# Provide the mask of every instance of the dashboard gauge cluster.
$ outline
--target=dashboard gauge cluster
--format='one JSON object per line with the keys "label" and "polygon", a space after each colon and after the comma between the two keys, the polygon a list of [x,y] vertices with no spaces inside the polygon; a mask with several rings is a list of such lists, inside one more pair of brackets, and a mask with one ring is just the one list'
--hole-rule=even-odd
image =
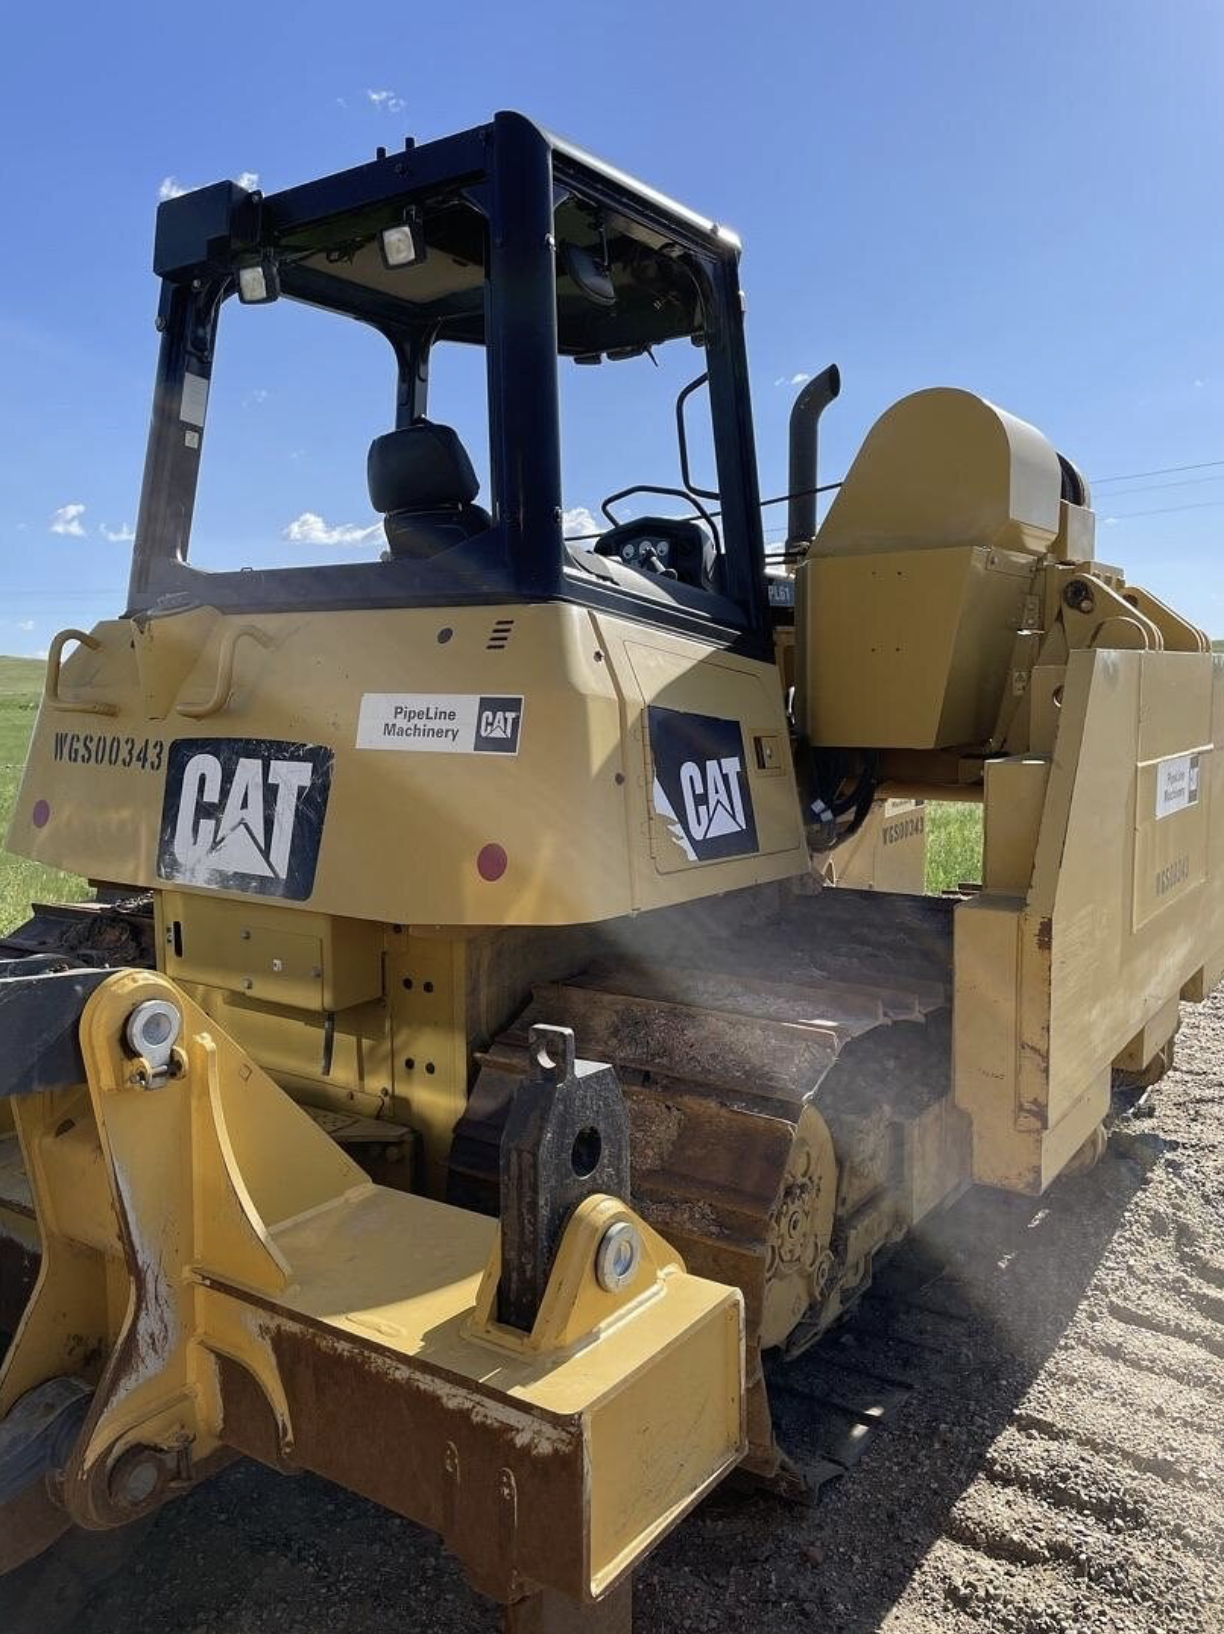
{"label": "dashboard gauge cluster", "polygon": [[669,565],[670,542],[664,538],[639,538],[627,541],[620,547],[619,556],[622,561],[631,566],[642,566],[654,556],[665,566]]}

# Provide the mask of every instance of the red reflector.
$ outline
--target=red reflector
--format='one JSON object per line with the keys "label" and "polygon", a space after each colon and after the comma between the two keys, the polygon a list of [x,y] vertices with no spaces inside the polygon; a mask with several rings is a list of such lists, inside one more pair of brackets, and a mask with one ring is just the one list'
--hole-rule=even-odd
{"label": "red reflector", "polygon": [[490,843],[481,848],[477,858],[477,867],[481,878],[489,882],[496,881],[504,875],[508,865],[508,857],[503,847],[495,843]]}
{"label": "red reflector", "polygon": [[51,809],[49,803],[44,799],[39,799],[34,805],[32,812],[32,825],[40,829],[46,826],[51,816]]}

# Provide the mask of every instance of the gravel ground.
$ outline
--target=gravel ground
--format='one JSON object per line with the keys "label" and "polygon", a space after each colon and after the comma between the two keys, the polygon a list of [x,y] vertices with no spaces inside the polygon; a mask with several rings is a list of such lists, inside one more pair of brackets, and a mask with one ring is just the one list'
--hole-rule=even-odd
{"label": "gravel ground", "polygon": [[[861,1323],[779,1374],[775,1400],[784,1440],[801,1467],[816,1468],[823,1435],[813,1397],[836,1367],[871,1369],[914,1384],[851,1470],[807,1510],[724,1487],[662,1545],[639,1575],[635,1619],[638,1634],[756,1627],[768,1634],[959,1634],[985,1630],[1010,1634],[1178,1634],[1224,1628],[1224,993],[1186,1014],[1176,1068],[1152,1094],[1153,1115],[1121,1118],[1095,1171],[1060,1183],[1040,1203],[971,1193],[926,1233],[949,1272],[882,1336]],[[473,1597],[437,1541],[408,1524],[315,1478],[286,1479],[244,1463],[157,1515],[140,1533],[75,1538],[48,1569],[0,1583],[0,1627],[8,1634],[128,1634],[316,1634],[443,1634],[497,1629],[497,1610]]]}

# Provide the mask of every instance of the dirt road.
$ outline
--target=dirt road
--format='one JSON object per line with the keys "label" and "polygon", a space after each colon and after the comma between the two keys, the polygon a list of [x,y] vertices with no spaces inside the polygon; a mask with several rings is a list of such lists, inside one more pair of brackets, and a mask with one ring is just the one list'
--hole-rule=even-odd
{"label": "dirt road", "polygon": [[[1224,1629],[1224,996],[1187,1013],[1175,1070],[1153,1093],[1154,1115],[1122,1118],[1100,1165],[1086,1177],[1060,1182],[1040,1204],[970,1194],[938,1224],[929,1245],[949,1271],[892,1316],[878,1303],[845,1336],[777,1374],[775,1393],[784,1440],[800,1465],[815,1473],[828,1443],[830,1378],[847,1388],[870,1372],[891,1411],[857,1463],[807,1511],[723,1489],[663,1545],[640,1575],[635,1623],[640,1634],[757,1628],[772,1634],[972,1634],[1184,1633]],[[155,1517],[138,1540],[110,1534],[81,1540],[48,1572],[0,1584],[0,1626],[9,1634],[129,1634],[252,1634],[440,1634],[497,1629],[495,1609],[474,1599],[437,1543],[408,1524],[315,1479],[288,1480],[243,1464]]]}

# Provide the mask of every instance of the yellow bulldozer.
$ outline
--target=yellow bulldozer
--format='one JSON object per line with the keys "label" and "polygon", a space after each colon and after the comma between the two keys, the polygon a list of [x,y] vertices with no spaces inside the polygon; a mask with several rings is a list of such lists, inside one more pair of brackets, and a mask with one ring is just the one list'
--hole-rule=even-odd
{"label": "yellow bulldozer", "polygon": [[[1181,1000],[1202,1000],[1224,969],[1224,828],[1214,738],[1224,727],[1224,675],[1200,630],[1096,557],[1087,481],[1035,428],[963,389],[920,390],[882,415],[816,528],[816,420],[839,388],[835,369],[804,386],[791,412],[787,542],[764,546],[735,234],[510,112],[490,123],[267,196],[226,181],[162,203],[156,228],[160,353],[127,605],[117,618],[57,635],[8,843],[14,852],[89,878],[90,901],[36,909],[0,948],[0,1568],[16,1569],[73,1527],[112,1528],[146,1514],[239,1455],[322,1474],[436,1531],[515,1629],[628,1629],[634,1565],[731,1470],[792,1494],[803,1484],[774,1433],[763,1357],[794,1357],[844,1318],[909,1231],[975,1184],[1033,1196],[1100,1153],[1114,1072],[1157,1078],[1169,1059]],[[281,300],[345,315],[389,344],[388,429],[369,446],[367,481],[384,538],[338,564],[204,569],[189,549],[213,383],[233,309]],[[672,480],[611,494],[593,540],[566,537],[561,372],[611,371],[675,342],[696,347],[702,372],[678,393]],[[981,883],[937,898],[888,857],[918,843],[927,801],[976,801],[985,824]],[[483,481],[457,430],[430,415],[431,361],[457,346],[483,356],[490,452]]]}

